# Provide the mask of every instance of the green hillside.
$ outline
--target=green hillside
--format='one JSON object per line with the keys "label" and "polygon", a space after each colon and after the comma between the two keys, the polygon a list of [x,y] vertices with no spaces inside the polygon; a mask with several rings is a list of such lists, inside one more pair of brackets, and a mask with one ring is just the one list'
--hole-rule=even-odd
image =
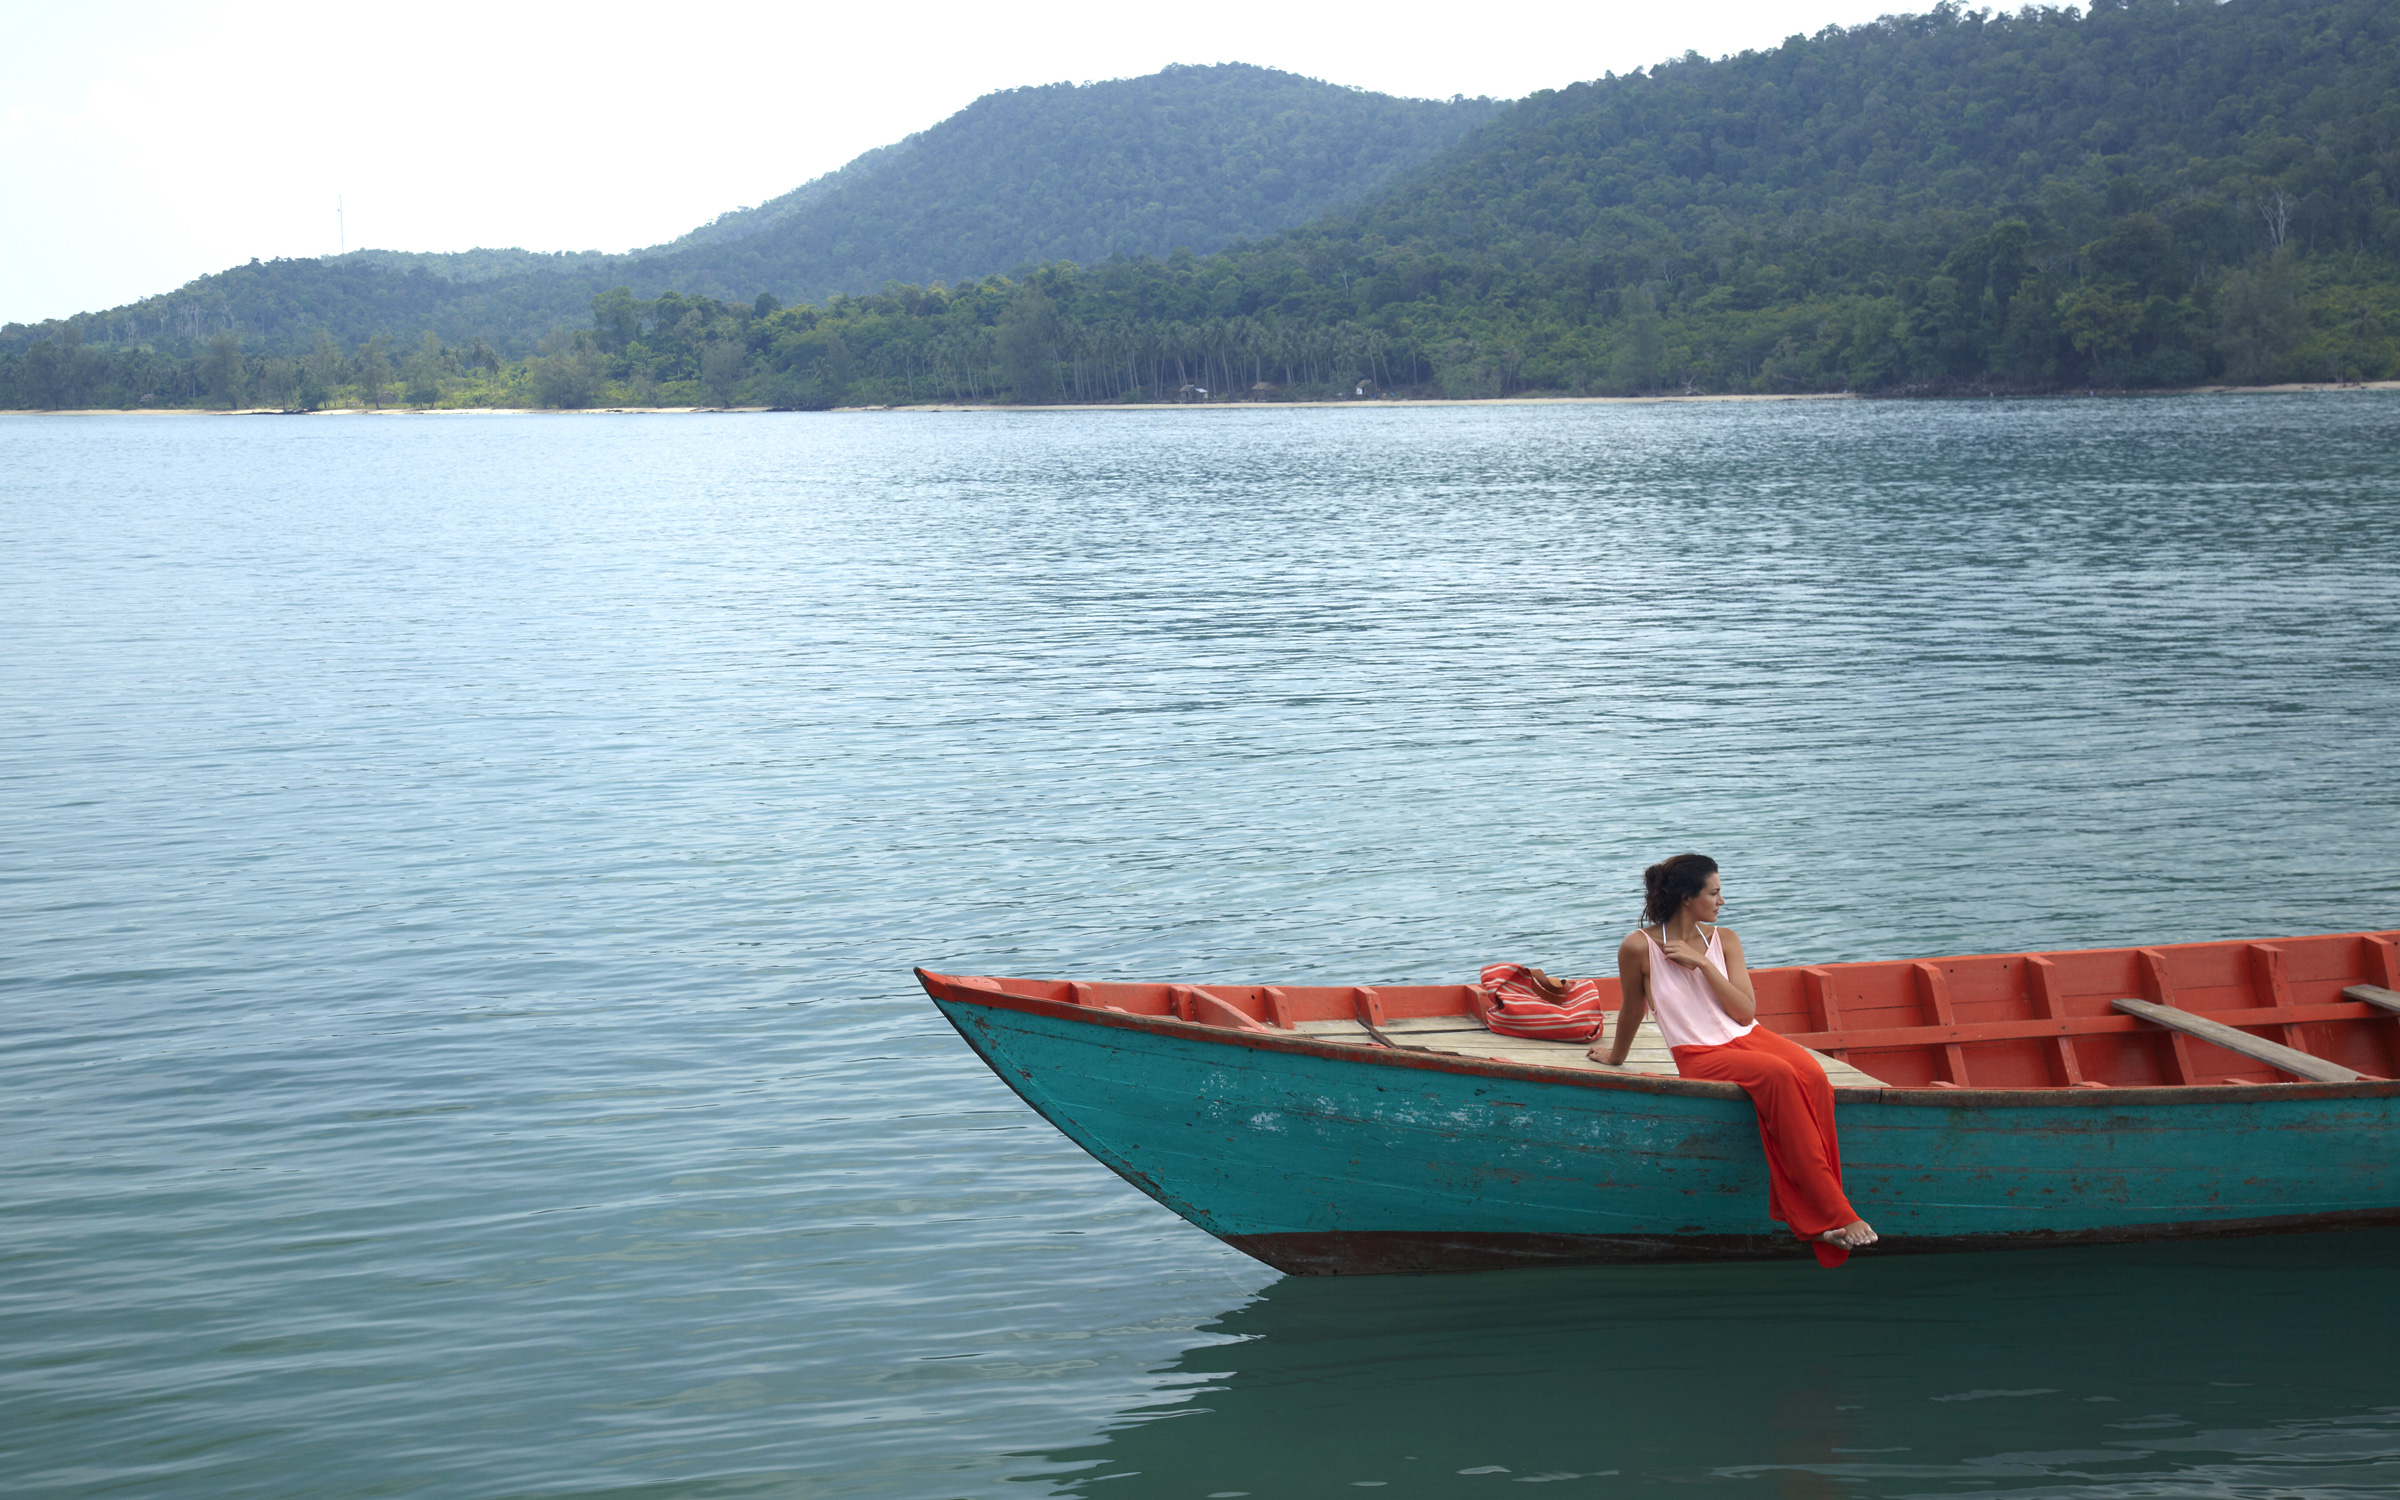
{"label": "green hillside", "polygon": [[1170,68],[1144,78],[1020,89],[989,95],[935,126],[757,208],[732,212],[670,244],[622,256],[481,250],[449,255],[375,251],[238,266],[143,302],[42,326],[0,330],[0,344],[72,337],[87,351],[104,345],[188,358],[221,331],[236,334],[250,355],[299,355],[322,329],[347,350],[380,333],[392,345],[412,345],[428,330],[448,346],[480,340],[504,354],[523,355],[554,325],[585,322],[593,293],[621,283],[647,296],[671,288],[752,302],[763,292],[781,302],[876,290],[888,279],[969,279],[1049,260],[1218,247],[1302,223],[1433,157],[1504,107],[1487,100],[1409,101],[1244,65]]}
{"label": "green hillside", "polygon": [[1940,8],[1713,63],[1692,57],[1632,76],[1542,94],[1396,191],[1312,227],[1244,267],[1254,281],[1275,261],[1337,265],[1366,286],[1355,311],[1397,335],[1470,339],[1486,367],[1521,359],[1510,379],[1553,385],[1695,382],[1721,388],[2087,383],[2137,385],[2394,372],[2393,275],[2400,248],[2400,8],[2376,0],[2103,2],[2089,12],[2024,10],[2013,16]]}
{"label": "green hillside", "polygon": [[[1098,240],[1055,243],[1042,266],[980,279],[924,271],[919,283],[792,307],[723,296],[744,286],[727,267],[803,245],[831,190],[740,235],[689,240],[676,276],[627,276],[616,266],[448,286],[440,313],[412,325],[396,292],[374,327],[395,332],[386,367],[414,360],[413,395],[453,402],[751,401],[782,405],[901,400],[1178,399],[1199,388],[1266,399],[1377,387],[1465,397],[1519,392],[2040,390],[2400,376],[2400,9],[2383,0],[2139,0],[2005,15],[1942,7],[1713,61],[1695,56],[1534,96],[1344,207],[1209,255],[1108,253]],[[297,388],[296,367],[220,341],[208,377],[185,346],[185,400]],[[918,210],[945,179],[911,163],[933,131],[840,192],[891,194],[880,223]],[[353,331],[317,348],[318,387],[362,397]],[[0,363],[18,391],[43,390],[30,363],[134,357],[65,349],[56,338]],[[1258,170],[1219,169],[1221,223],[1259,201]],[[1012,186],[1027,225],[1071,219],[1038,208],[1044,164]],[[422,294],[436,277],[377,271],[375,286]],[[523,289],[572,282],[583,296],[572,312]],[[994,122],[1050,93],[995,96]],[[959,135],[941,169],[969,172],[976,157]],[[548,342],[532,359],[505,358],[546,326]],[[1107,221],[1129,233],[1158,221],[1128,211]],[[280,327],[311,328],[300,296]]]}
{"label": "green hillside", "polygon": [[1443,151],[1505,107],[1486,100],[1420,101],[1341,88],[1261,67],[1173,67],[1145,78],[1086,85],[1059,84],[990,94],[939,125],[846,169],[843,178],[731,216],[660,252],[642,256],[628,285],[644,293],[667,287],[748,301],[762,288],[789,302],[874,291],[887,282],[950,282],[1040,262],[1213,250],[1301,224],[1359,198]]}
{"label": "green hillside", "polygon": [[2138,1],[2004,16],[1946,6],[1712,62],[1697,56],[1536,96],[1362,205],[1209,259],[1045,269],[1015,290],[985,286],[779,312],[747,333],[760,396],[806,383],[816,343],[839,338],[844,397],[1176,394],[1185,384],[1282,396],[1376,385],[1465,397],[1519,392],[2041,390],[2400,376],[2400,9],[2383,0]]}

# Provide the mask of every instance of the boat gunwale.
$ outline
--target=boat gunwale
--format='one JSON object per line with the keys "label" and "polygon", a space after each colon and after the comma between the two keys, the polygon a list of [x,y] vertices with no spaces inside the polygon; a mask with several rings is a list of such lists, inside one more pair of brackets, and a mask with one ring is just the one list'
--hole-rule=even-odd
{"label": "boat gunwale", "polygon": [[[1746,1097],[1736,1084],[1651,1074],[1607,1073],[1411,1049],[1324,1042],[1274,1029],[1246,1030],[1082,1005],[963,983],[965,976],[944,975],[918,966],[913,973],[934,1001],[1021,1012],[1192,1041],[1311,1056],[1364,1065],[1409,1068],[1527,1082],[1728,1100]],[[1833,1085],[1835,1102],[1953,1109],[2059,1107],[2103,1109],[2145,1105],[2290,1102],[2400,1096],[2400,1078],[2342,1083],[2314,1082],[2019,1088]]]}

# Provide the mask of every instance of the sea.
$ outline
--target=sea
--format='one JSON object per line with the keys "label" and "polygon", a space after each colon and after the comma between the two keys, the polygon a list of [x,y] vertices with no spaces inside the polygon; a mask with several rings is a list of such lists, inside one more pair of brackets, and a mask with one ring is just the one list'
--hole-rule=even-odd
{"label": "sea", "polygon": [[10,1497],[897,1497],[1507,1496],[1946,1497],[2268,1500],[2400,1493],[2400,1231],[1965,1255],[1382,1278],[1287,1279],[1190,1227],[1082,1154],[993,1078],[920,993],[910,971],[1230,982],[1461,982],[1496,959],[1597,973],[1636,918],[1643,865],[1687,848],[1714,855],[1753,963],[1786,964],[2400,927],[2400,391],[2141,398],[803,414],[0,417],[0,1483]]}

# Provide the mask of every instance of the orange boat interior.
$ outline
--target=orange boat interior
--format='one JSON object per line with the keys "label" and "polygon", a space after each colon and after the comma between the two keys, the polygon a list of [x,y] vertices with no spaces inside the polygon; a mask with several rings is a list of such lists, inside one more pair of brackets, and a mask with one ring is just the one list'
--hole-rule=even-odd
{"label": "orange boat interior", "polygon": [[[2400,931],[2161,946],[1762,969],[1751,972],[1761,1022],[1797,1043],[1841,1060],[1891,1087],[2007,1089],[2344,1082],[2400,1079]],[[1310,1021],[1356,1021],[1372,1033],[1396,1021],[1482,1014],[1490,999],[1481,986],[1258,986],[956,979],[949,983],[1078,1005],[1243,1030],[1292,1030]],[[1618,981],[1601,980],[1613,1017]]]}

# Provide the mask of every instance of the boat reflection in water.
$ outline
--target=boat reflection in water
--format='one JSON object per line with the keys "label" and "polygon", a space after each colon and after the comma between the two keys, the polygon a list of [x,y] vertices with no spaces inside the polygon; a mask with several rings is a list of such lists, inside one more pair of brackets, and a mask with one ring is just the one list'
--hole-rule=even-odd
{"label": "boat reflection in water", "polygon": [[2354,1495],[2400,1491],[2399,1230],[2369,1229],[2168,1246],[2110,1246],[1942,1257],[1858,1257],[1837,1274],[1797,1264],[1621,1266],[1395,1278],[1284,1278],[1213,1326],[1226,1341],[1194,1348],[1160,1375],[1157,1396],[1087,1444],[1046,1455],[1024,1478],[1111,1500],[1351,1493],[1472,1495],[1531,1480],[1604,1495],[1664,1483],[1748,1496]]}

